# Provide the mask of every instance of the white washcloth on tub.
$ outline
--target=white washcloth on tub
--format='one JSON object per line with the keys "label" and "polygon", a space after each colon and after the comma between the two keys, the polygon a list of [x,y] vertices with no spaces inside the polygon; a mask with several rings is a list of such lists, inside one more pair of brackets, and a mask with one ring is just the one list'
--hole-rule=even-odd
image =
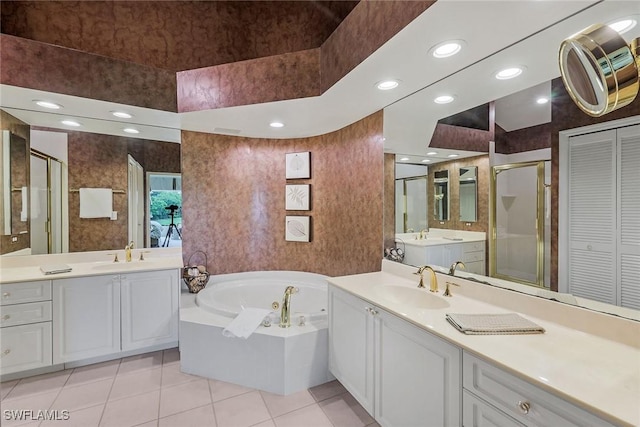
{"label": "white washcloth on tub", "polygon": [[244,308],[242,312],[235,317],[222,332],[223,336],[228,337],[237,337],[247,339],[257,328],[261,324],[265,317],[269,315],[271,311],[266,309],[254,308]]}

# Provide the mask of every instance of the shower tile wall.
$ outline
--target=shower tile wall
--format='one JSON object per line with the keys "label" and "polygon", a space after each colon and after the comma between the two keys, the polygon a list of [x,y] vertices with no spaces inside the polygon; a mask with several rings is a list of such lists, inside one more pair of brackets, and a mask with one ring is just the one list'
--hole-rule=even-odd
{"label": "shower tile wall", "polygon": [[[382,256],[384,163],[382,139],[382,112],[378,112],[336,132],[316,137],[286,140],[257,139],[182,131],[183,213],[183,256],[187,259],[195,250],[204,250],[208,256],[208,270],[214,274],[259,270],[301,270],[333,275],[352,274],[379,270]],[[284,210],[286,183],[311,183],[311,211],[292,212]],[[311,151],[311,180],[285,180],[285,153]],[[285,215],[311,215],[311,243],[285,242]]]}

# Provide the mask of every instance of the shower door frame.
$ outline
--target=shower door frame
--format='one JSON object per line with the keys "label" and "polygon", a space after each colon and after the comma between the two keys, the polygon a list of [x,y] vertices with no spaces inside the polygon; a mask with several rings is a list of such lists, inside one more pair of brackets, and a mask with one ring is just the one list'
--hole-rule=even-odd
{"label": "shower door frame", "polygon": [[[47,254],[58,253],[60,252],[53,252],[53,228],[52,221],[54,216],[52,198],[52,188],[53,184],[52,175],[52,163],[57,162],[60,166],[60,181],[61,186],[60,191],[61,196],[64,192],[63,185],[64,180],[62,176],[64,163],[60,160],[48,154],[39,151],[35,149],[30,149],[30,156],[46,161],[47,193],[47,217],[45,223],[45,231],[47,235]],[[60,242],[61,253],[65,252],[64,247],[64,241],[63,237],[64,233],[64,226],[62,218],[63,215],[62,196],[59,201],[60,207],[60,211],[56,214],[60,216]]]}
{"label": "shower door frame", "polygon": [[[490,188],[489,233],[489,276],[511,281],[527,285],[544,288],[544,251],[545,229],[544,213],[545,193],[545,160],[534,161],[508,164],[491,167]],[[536,188],[537,186],[536,209],[536,281],[532,282],[519,278],[497,273],[497,177],[501,172],[513,169],[523,168],[524,167],[537,167],[537,173]]]}

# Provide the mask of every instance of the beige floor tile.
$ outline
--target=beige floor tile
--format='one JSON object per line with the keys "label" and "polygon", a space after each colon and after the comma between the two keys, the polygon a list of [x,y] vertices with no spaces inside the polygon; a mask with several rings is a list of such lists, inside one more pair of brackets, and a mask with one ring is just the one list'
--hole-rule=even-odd
{"label": "beige floor tile", "polygon": [[254,391],[254,389],[234,384],[216,380],[209,379],[209,383],[211,394],[211,398],[214,403],[228,398],[244,394],[249,392]]}
{"label": "beige floor tile", "polygon": [[139,424],[136,426],[134,427],[157,427],[158,425],[158,420],[155,420],[141,424]]}
{"label": "beige floor tile", "polygon": [[315,403],[315,400],[307,390],[303,390],[303,391],[285,396],[262,391],[260,392],[272,417],[277,417],[284,414],[301,408]]}
{"label": "beige floor tile", "polygon": [[[44,393],[33,394],[13,399],[7,399],[2,402],[2,426],[6,427],[33,423],[33,418],[23,412],[21,416],[13,411],[28,411],[37,412],[49,409],[59,393],[57,390]],[[8,418],[6,411],[11,411]]]}
{"label": "beige floor tile", "polygon": [[216,427],[216,423],[213,410],[213,406],[211,404],[175,414],[159,420],[159,427]]}
{"label": "beige floor tile", "polygon": [[117,373],[120,362],[121,359],[110,361],[89,365],[74,369],[69,378],[65,386],[79,385],[83,384],[115,377]]}
{"label": "beige floor tile", "polygon": [[98,427],[105,406],[103,402],[102,404],[95,406],[77,410],[70,410],[68,414],[68,419],[51,420],[42,422],[41,427],[61,426],[66,427]]}
{"label": "beige floor tile", "polygon": [[298,427],[302,426],[307,427],[332,427],[331,422],[321,409],[318,404],[311,405],[273,419],[277,427]]}
{"label": "beige floor tile", "polygon": [[5,398],[13,388],[20,381],[18,380],[14,380],[12,381],[8,381],[1,383],[0,384],[0,400]]}
{"label": "beige floor tile", "polygon": [[157,368],[162,366],[162,357],[163,359],[162,351],[156,351],[158,352],[148,353],[140,355],[127,357],[122,359],[119,366],[118,375],[130,373],[141,370]]}
{"label": "beige floor tile", "polygon": [[276,427],[273,421],[274,420],[268,420],[257,424],[256,424],[250,427]]}
{"label": "beige floor tile", "polygon": [[188,374],[181,372],[180,367],[180,362],[176,363],[172,363],[163,365],[162,372],[162,387],[172,386],[195,380],[202,379],[202,377],[197,376]]}
{"label": "beige floor tile", "polygon": [[48,393],[55,391],[59,391],[64,385],[68,379],[71,373],[71,370],[67,370],[21,379],[6,397],[6,399],[10,399],[28,396],[33,394]]}
{"label": "beige floor tile", "polygon": [[348,392],[343,394],[320,402],[319,405],[335,427],[355,427],[366,426],[375,421],[355,399]]}
{"label": "beige floor tile", "polygon": [[108,379],[81,385],[73,387],[64,387],[60,392],[52,406],[52,409],[61,410],[67,410],[71,411],[90,407],[105,403],[109,394],[111,387],[113,383],[113,379]]}
{"label": "beige floor tile", "polygon": [[248,427],[267,420],[271,418],[262,398],[258,391],[254,391],[214,403],[214,409],[219,427]]}
{"label": "beige floor tile", "polygon": [[100,426],[111,427],[129,427],[155,420],[158,416],[158,411],[160,396],[160,390],[152,392],[118,400],[107,402]]}
{"label": "beige floor tile", "polygon": [[176,346],[176,348],[168,349],[163,351],[163,365],[172,364],[180,361],[180,355],[179,350]]}
{"label": "beige floor tile", "polygon": [[153,369],[147,369],[126,374],[118,375],[115,379],[111,392],[108,397],[109,400],[117,400],[126,397],[150,392],[160,388],[162,372],[162,368],[157,368]]}
{"label": "beige floor tile", "polygon": [[160,406],[160,418],[212,403],[210,398],[208,382],[205,378],[197,381],[194,381],[171,387],[162,388]]}
{"label": "beige floor tile", "polygon": [[345,393],[346,389],[336,380],[319,385],[309,389],[309,391],[317,402]]}

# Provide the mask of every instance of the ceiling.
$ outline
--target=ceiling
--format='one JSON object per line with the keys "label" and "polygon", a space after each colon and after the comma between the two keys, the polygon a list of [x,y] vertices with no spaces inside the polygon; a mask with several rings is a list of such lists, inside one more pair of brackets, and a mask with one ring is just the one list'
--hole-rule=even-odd
{"label": "ceiling", "polygon": [[[143,130],[138,137],[179,142],[179,129],[224,134],[219,128],[240,130],[239,136],[269,138],[293,138],[319,135],[337,130],[384,108],[384,122],[385,152],[425,157],[432,133],[438,120],[488,102],[514,94],[531,87],[546,88],[543,83],[559,76],[556,56],[561,40],[591,24],[599,22],[607,23],[629,15],[640,15],[640,2],[607,0],[603,1],[473,1],[439,0],[321,96],[301,99],[186,113],[172,113],[5,86],[0,86],[0,104],[13,115],[35,125],[61,128],[60,117],[76,117],[84,124],[82,130],[91,131],[99,122],[103,133],[122,135],[123,123],[131,123]],[[510,100],[497,102],[496,109],[513,113],[511,118],[498,112],[496,122],[506,130],[537,124],[548,116],[517,112]],[[439,60],[427,54],[430,48],[441,41],[461,38],[466,43],[459,55]],[[53,118],[34,108],[33,99],[47,99],[60,102],[66,108]],[[524,65],[527,69],[519,78],[500,82],[492,77],[496,71],[512,64]],[[376,83],[389,77],[401,81],[397,89],[382,92],[376,89]],[[114,119],[108,112],[124,108],[135,116],[129,120]],[[432,99],[444,93],[456,95],[454,102],[442,105],[434,104]],[[627,40],[640,36],[640,24],[633,31],[624,35]],[[268,126],[274,119],[286,125],[278,130]],[[525,92],[515,96],[523,106],[529,95]],[[522,116],[532,119],[523,122]]]}

